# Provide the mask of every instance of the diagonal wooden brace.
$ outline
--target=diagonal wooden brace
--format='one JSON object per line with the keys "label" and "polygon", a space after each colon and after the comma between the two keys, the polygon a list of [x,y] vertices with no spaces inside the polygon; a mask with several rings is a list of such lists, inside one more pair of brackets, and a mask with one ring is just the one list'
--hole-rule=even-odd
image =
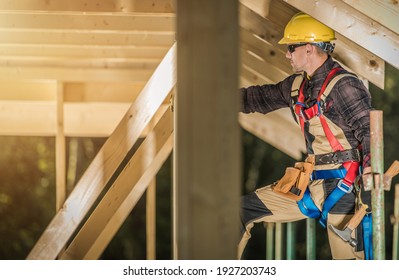
{"label": "diagonal wooden brace", "polygon": [[[399,174],[399,161],[395,160],[384,174],[382,174],[382,181],[383,186],[385,191],[390,191],[391,187],[392,179],[395,176]],[[363,184],[364,186],[364,190],[369,191],[373,190],[372,189],[375,185],[379,185],[379,182],[375,182],[378,180],[381,180],[381,174],[370,172],[372,173],[363,174],[362,177]]]}
{"label": "diagonal wooden brace", "polygon": [[386,172],[384,173],[383,178],[383,182],[384,190],[389,191],[390,191],[391,187],[392,179],[393,177],[399,174],[399,161],[395,160]]}

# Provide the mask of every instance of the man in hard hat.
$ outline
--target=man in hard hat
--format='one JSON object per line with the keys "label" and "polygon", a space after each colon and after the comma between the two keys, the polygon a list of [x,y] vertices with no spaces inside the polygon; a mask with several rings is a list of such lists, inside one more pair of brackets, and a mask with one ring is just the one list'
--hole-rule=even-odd
{"label": "man in hard hat", "polygon": [[[361,178],[362,173],[370,173],[370,135],[369,114],[372,109],[370,93],[360,80],[353,74],[346,71],[330,57],[334,47],[335,34],[333,30],[306,14],[298,12],[288,23],[284,32],[284,36],[278,43],[287,45],[286,57],[291,63],[294,73],[279,83],[271,85],[251,86],[240,90],[243,114],[257,112],[265,114],[281,108],[290,107],[296,122],[301,126],[305,140],[307,152],[306,160],[288,168],[280,180],[268,186],[260,188],[253,192],[242,197],[242,238],[238,248],[238,257],[241,258],[254,223],[265,222],[287,222],[300,220],[308,217],[317,219],[326,228],[333,259],[372,259],[370,193],[363,190]],[[350,234],[350,238],[340,233],[361,209],[367,209],[354,229],[346,229],[345,233]],[[338,234],[333,230],[338,228]]]}

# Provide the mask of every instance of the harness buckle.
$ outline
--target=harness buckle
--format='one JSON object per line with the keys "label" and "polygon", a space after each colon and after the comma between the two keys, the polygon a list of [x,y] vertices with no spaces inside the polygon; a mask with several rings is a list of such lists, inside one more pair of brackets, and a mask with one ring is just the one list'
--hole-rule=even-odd
{"label": "harness buckle", "polygon": [[299,108],[298,107],[299,114],[296,114],[300,117],[306,122],[315,117],[319,117],[323,114],[324,110],[324,102],[322,101],[317,100],[313,102],[312,101],[312,105],[308,107],[305,104],[305,103],[298,102],[296,103]]}
{"label": "harness buckle", "polygon": [[349,185],[342,180],[344,179],[340,179],[337,185],[337,186],[340,190],[346,193],[351,193],[353,189],[353,185]]}
{"label": "harness buckle", "polygon": [[318,110],[317,115],[319,117],[324,113],[325,105],[323,100],[319,100],[321,101],[317,101]]}
{"label": "harness buckle", "polygon": [[296,104],[297,109],[295,113],[296,113],[297,116],[305,122],[308,122],[309,119],[307,117],[304,113],[304,111],[306,107],[305,103],[297,101]]}

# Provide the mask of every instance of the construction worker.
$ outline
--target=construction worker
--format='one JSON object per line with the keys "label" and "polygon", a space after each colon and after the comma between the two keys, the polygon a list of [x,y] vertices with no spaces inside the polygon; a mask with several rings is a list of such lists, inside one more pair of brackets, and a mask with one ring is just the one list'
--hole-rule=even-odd
{"label": "construction worker", "polygon": [[[294,74],[276,84],[258,85],[240,89],[243,113],[252,113],[257,112],[265,114],[278,109],[287,107],[291,108],[295,120],[301,127],[305,140],[307,152],[306,160],[288,168],[280,180],[268,186],[260,188],[242,197],[242,238],[238,246],[238,258],[241,258],[254,223],[265,222],[290,222],[308,218],[316,218],[326,229],[333,259],[371,259],[372,250],[370,233],[371,217],[370,192],[362,189],[361,173],[370,173],[370,119],[369,114],[372,109],[370,93],[360,80],[353,74],[343,69],[331,56],[335,46],[332,41],[336,40],[334,31],[330,28],[304,13],[298,13],[292,17],[285,28],[284,36],[278,43],[287,45],[286,57],[291,63]],[[341,234],[354,215],[362,209],[366,209],[355,227],[346,230],[350,235],[351,240]]]}

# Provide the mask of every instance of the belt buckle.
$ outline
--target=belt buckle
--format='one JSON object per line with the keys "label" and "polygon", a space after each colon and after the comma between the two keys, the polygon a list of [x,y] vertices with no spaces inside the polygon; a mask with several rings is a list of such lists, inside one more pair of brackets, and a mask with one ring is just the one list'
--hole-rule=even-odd
{"label": "belt buckle", "polygon": [[331,158],[334,156],[330,154],[332,153],[326,153],[328,154],[323,154],[319,156],[318,161],[322,163],[323,164],[328,164],[333,163],[333,159]]}
{"label": "belt buckle", "polygon": [[341,190],[346,193],[351,193],[353,189],[353,185],[348,186],[343,180],[344,179],[340,179],[337,185],[337,187]]}

